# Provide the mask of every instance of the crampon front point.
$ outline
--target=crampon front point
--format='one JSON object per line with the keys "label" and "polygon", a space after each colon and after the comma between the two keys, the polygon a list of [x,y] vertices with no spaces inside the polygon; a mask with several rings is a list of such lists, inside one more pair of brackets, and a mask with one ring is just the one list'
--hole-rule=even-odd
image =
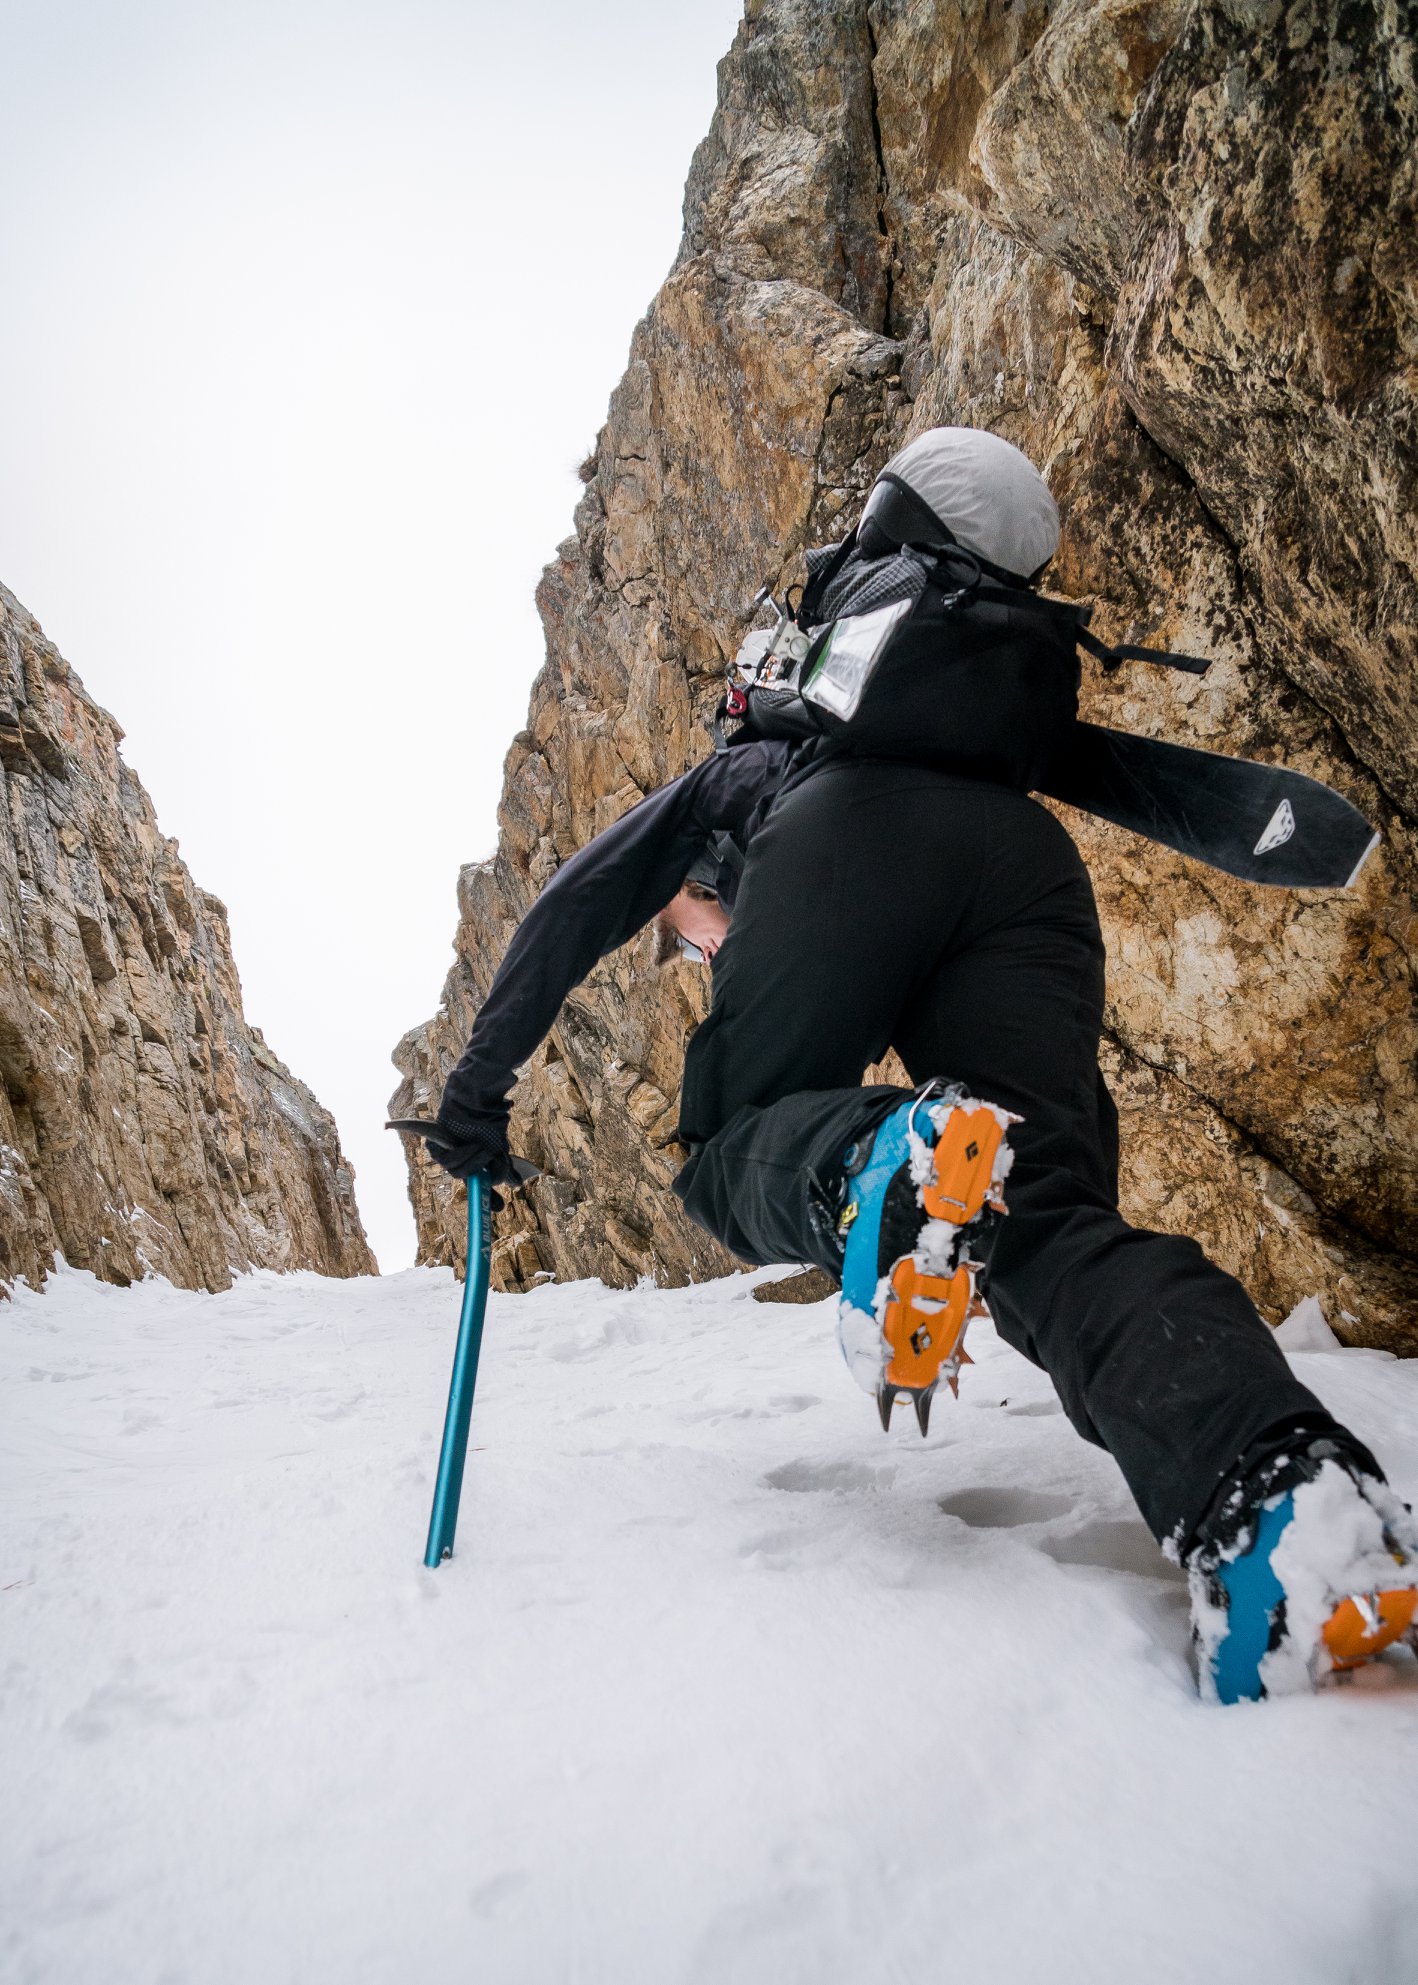
{"label": "crampon front point", "polygon": [[903,1392],[911,1396],[922,1436],[928,1432],[931,1401],[937,1384],[943,1379],[958,1397],[959,1369],[972,1361],[963,1341],[969,1319],[987,1311],[975,1292],[974,1264],[962,1264],[949,1279],[928,1274],[916,1254],[898,1260],[892,1272],[881,1332],[890,1354],[876,1394],[883,1428],[888,1431],[895,1398]]}

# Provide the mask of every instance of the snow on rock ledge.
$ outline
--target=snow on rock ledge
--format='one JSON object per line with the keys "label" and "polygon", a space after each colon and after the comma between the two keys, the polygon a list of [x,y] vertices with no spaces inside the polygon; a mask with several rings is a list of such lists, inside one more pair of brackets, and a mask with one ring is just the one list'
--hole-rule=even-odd
{"label": "snow on rock ledge", "polygon": [[225,1289],[234,1270],[310,1268],[342,1277],[374,1271],[333,1120],[245,1021],[224,906],[195,886],[172,841],[160,834],[149,797],[119,755],[120,727],[93,700],[26,610],[0,586],[0,1002],[0,1290],[18,1276],[39,1284],[59,1255],[111,1282],[126,1283],[153,1271],[186,1288]]}

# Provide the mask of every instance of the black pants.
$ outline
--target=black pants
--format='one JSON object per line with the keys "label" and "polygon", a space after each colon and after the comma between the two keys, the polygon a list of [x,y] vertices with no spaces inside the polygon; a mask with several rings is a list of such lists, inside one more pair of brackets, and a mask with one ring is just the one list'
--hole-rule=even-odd
{"label": "black pants", "polygon": [[729,934],[715,962],[712,1011],[689,1045],[680,1131],[694,1153],[675,1184],[692,1218],[749,1263],[812,1260],[836,1276],[841,1262],[830,1219],[846,1145],[903,1092],[860,1087],[863,1068],[894,1046],[914,1082],[943,1077],[1019,1114],[1008,1203],[988,1264],[986,1295],[1001,1336],[1048,1372],[1076,1429],[1114,1454],[1155,1536],[1191,1542],[1222,1479],[1298,1427],[1332,1434],[1373,1469],[1374,1464],[1291,1372],[1245,1292],[1189,1239],[1131,1229],[1117,1210],[1117,1116],[1096,1064],[1104,994],[1104,951],[1089,879],[1070,837],[1054,817],[1020,793],[911,766],[844,759],[821,768],[782,799],[753,843]]}

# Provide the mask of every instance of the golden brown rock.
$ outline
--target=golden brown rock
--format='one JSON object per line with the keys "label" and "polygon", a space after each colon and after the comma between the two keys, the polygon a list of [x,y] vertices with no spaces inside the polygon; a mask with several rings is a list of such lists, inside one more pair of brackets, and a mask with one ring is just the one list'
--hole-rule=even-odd
{"label": "golden brown rock", "polygon": [[195,886],[172,841],[161,836],[146,792],[119,755],[120,728],[85,692],[79,680],[13,596],[0,587],[0,786],[6,808],[0,838],[0,1288],[17,1277],[41,1284],[56,1256],[118,1284],[156,1272],[185,1287],[221,1289],[243,1268],[312,1268],[341,1277],[374,1271],[332,1119],[245,1022],[224,906]]}
{"label": "golden brown rock", "polygon": [[[1415,1014],[1418,590],[1418,256],[1413,25],[1402,9],[1268,0],[1087,0],[996,6],[981,0],[753,0],[720,76],[720,110],[691,170],[681,257],[636,334],[569,539],[540,589],[548,658],[509,766],[498,855],[462,879],[457,960],[439,1016],[400,1044],[401,1105],[433,1106],[517,918],[557,863],[637,797],[704,754],[707,715],[760,583],[798,578],[800,548],[841,533],[890,449],[938,421],[987,426],[1020,444],[1048,474],[1065,522],[1053,588],[1094,603],[1100,630],[1215,657],[1201,681],[1131,668],[1085,682],[1085,713],[1100,722],[1296,766],[1337,786],[1381,825],[1386,842],[1353,892],[1272,892],[1245,886],[1065,809],[1092,869],[1110,949],[1110,1067],[1125,1121],[1125,1205],[1135,1219],[1196,1234],[1276,1318],[1311,1292],[1346,1339],[1418,1351],[1418,1018]],[[593,974],[517,1087],[514,1138],[548,1174],[502,1215],[501,1286],[525,1287],[533,1258],[544,1272],[684,1280],[728,1265],[682,1218],[668,1188],[682,1039],[705,1009],[695,967],[656,978],[633,946]],[[412,1183],[424,1258],[447,1259],[460,1243],[455,1189],[417,1159]]]}
{"label": "golden brown rock", "polygon": [[823,1270],[809,1267],[789,1276],[757,1284],[752,1292],[756,1302],[773,1304],[812,1304],[823,1300],[836,1291],[836,1284]]}

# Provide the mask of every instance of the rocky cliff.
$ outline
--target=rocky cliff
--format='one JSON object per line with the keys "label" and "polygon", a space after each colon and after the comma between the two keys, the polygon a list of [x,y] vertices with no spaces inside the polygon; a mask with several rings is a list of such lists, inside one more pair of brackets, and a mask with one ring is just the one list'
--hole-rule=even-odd
{"label": "rocky cliff", "polygon": [[0,1104],[0,1288],[17,1277],[41,1283],[56,1256],[118,1284],[154,1271],[187,1288],[225,1289],[235,1270],[310,1268],[341,1277],[374,1271],[332,1119],[245,1021],[224,906],[194,885],[173,841],[160,834],[149,797],[118,751],[122,734],[12,595],[0,587]]}
{"label": "rocky cliff", "polygon": [[[516,920],[555,865],[626,807],[708,749],[705,721],[760,584],[796,580],[802,546],[841,535],[887,452],[932,423],[985,425],[1018,443],[1048,474],[1065,523],[1052,589],[1094,603],[1103,633],[1215,657],[1202,681],[1133,668],[1085,683],[1085,715],[1119,727],[1294,765],[1335,785],[1381,825],[1386,841],[1354,891],[1290,893],[1247,887],[1087,817],[1065,813],[1094,874],[1111,955],[1107,1061],[1124,1119],[1127,1211],[1147,1224],[1195,1233],[1276,1318],[1311,1291],[1349,1340],[1418,1351],[1418,1088],[1414,989],[1418,727],[1418,121],[1413,10],[1337,0],[1082,0],[1012,6],[970,0],[749,0],[687,188],[683,249],[634,338],[568,539],[539,589],[548,655],[508,758],[496,857],[460,877],[457,957],[438,1016],[399,1044],[400,1108],[434,1103]],[[632,945],[577,992],[517,1089],[516,1140],[547,1172],[499,1218],[498,1280],[515,1288],[539,1272],[678,1279],[727,1266],[668,1195],[682,1038],[704,1010],[705,982],[692,966],[658,980]],[[448,1183],[416,1159],[411,1182],[425,1260],[456,1253],[459,1215]]]}

